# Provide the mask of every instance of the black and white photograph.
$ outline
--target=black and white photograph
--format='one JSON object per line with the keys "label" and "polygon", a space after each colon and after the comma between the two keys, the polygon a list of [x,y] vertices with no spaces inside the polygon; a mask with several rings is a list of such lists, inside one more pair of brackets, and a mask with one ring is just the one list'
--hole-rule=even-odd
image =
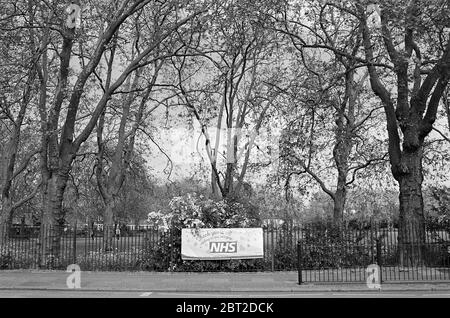
{"label": "black and white photograph", "polygon": [[165,315],[198,315],[257,313],[283,315],[302,299],[339,299],[343,308],[349,299],[373,300],[450,298],[450,0],[0,0],[0,298],[85,298],[125,298],[163,307]]}

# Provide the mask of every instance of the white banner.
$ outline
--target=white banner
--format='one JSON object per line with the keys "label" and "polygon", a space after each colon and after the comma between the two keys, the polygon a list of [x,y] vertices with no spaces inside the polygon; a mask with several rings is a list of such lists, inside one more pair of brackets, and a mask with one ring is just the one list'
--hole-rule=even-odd
{"label": "white banner", "polygon": [[202,229],[182,229],[181,248],[182,260],[213,260],[236,259],[246,259],[263,258],[263,232],[262,228],[206,228]]}

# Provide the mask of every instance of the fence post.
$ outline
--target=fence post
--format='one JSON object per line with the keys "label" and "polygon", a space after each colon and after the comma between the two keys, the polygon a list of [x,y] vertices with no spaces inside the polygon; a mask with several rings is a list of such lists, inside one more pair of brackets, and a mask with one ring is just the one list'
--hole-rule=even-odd
{"label": "fence post", "polygon": [[297,258],[298,276],[298,284],[301,285],[302,283],[302,249],[301,242],[300,239],[297,243]]}
{"label": "fence post", "polygon": [[272,225],[271,230],[271,271],[274,272],[275,268],[275,257],[274,252],[275,254],[274,239],[274,229]]}
{"label": "fence post", "polygon": [[170,228],[167,232],[163,232],[164,240],[164,245],[167,246],[168,250],[167,261],[167,269],[170,273],[171,269],[171,262],[172,252],[170,242],[171,230]]}
{"label": "fence post", "polygon": [[377,260],[377,264],[379,267],[379,273],[380,285],[382,282],[382,261],[381,244],[381,240],[378,238],[376,238],[376,248]]}
{"label": "fence post", "polygon": [[169,264],[170,268],[170,272],[174,271],[173,270],[174,264],[174,230],[172,227],[170,230],[170,262]]}
{"label": "fence post", "polygon": [[73,243],[73,264],[76,264],[77,262],[77,258],[76,253],[77,255],[76,247],[76,243],[77,227],[77,223],[76,220],[74,226]]}

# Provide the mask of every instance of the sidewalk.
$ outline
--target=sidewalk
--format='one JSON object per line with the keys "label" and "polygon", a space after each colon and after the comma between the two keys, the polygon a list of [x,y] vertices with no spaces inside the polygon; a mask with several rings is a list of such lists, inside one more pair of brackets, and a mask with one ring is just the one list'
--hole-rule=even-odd
{"label": "sidewalk", "polygon": [[[90,291],[126,291],[179,292],[257,292],[261,291],[286,292],[341,292],[345,291],[372,292],[379,292],[368,288],[365,283],[315,283],[305,283],[301,285],[297,285],[297,272],[234,273],[178,273],[132,272],[81,272],[81,290]],[[70,274],[63,271],[11,270],[0,271],[0,290],[67,290],[66,281]],[[381,287],[383,291],[450,291],[450,282],[417,282],[411,283],[400,282],[396,283],[384,283]]]}

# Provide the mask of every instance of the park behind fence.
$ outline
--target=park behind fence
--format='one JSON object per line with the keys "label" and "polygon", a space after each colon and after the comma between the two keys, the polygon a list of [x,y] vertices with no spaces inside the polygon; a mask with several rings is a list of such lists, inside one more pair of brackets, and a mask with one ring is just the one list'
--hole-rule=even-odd
{"label": "park behind fence", "polygon": [[[155,229],[126,229],[121,231],[119,236],[113,229],[94,230],[86,227],[71,227],[59,228],[60,239],[56,250],[53,243],[55,228],[45,226],[39,227],[16,225],[9,228],[0,238],[0,269],[56,269],[65,270],[69,264],[78,264],[83,271],[183,271],[198,272],[231,271],[235,272],[250,271],[299,271],[299,282],[365,282],[368,275],[366,269],[369,264],[378,264],[381,269],[381,277],[383,281],[450,280],[450,238],[448,226],[427,224],[423,241],[412,246],[399,246],[398,241],[398,227],[376,224],[349,224],[338,227],[313,224],[299,226],[286,223],[280,227],[263,228],[264,259],[208,261],[182,261],[181,256],[181,230],[175,229],[163,232]],[[400,260],[401,249],[418,250],[419,260],[406,265]],[[105,233],[113,233],[112,237]]]}

